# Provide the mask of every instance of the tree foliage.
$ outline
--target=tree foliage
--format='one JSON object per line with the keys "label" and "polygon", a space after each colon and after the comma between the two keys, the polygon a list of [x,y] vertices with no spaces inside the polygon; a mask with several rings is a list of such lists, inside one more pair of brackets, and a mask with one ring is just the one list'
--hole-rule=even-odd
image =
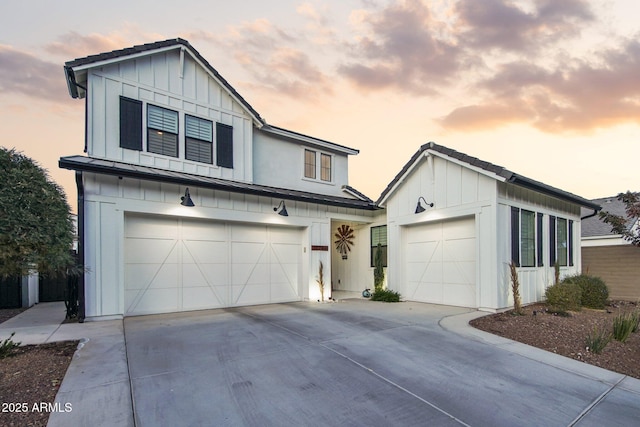
{"label": "tree foliage", "polygon": [[631,224],[635,224],[640,218],[640,193],[628,191],[625,193],[621,193],[616,197],[625,204],[626,218],[606,212],[600,212],[599,215],[600,219],[611,225],[613,233],[622,235],[623,238],[636,246],[640,246],[640,233],[637,227],[633,228],[628,226]]}
{"label": "tree foliage", "polygon": [[69,206],[61,187],[50,179],[47,172],[30,158],[15,150],[0,147],[0,276],[4,277],[24,275],[34,268],[42,275],[63,273],[74,266],[74,259],[70,252],[73,241],[73,224]]}

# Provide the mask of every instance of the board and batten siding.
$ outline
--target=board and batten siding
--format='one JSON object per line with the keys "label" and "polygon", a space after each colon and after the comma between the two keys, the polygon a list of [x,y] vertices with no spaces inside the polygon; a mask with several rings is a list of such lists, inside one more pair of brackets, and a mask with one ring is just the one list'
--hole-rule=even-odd
{"label": "board and batten siding", "polygon": [[531,267],[517,267],[520,288],[521,302],[527,304],[544,300],[546,288],[553,284],[555,277],[554,267],[550,261],[550,246],[549,215],[573,221],[573,266],[561,266],[560,271],[561,278],[570,275],[580,273],[580,206],[554,198],[526,188],[506,183],[498,183],[498,203],[497,212],[498,236],[497,240],[498,244],[498,295],[500,307],[508,307],[513,305],[513,299],[509,266],[511,259],[511,207],[543,214],[542,223],[542,249],[543,265]]}
{"label": "board and batten siding", "polygon": [[605,282],[609,289],[609,297],[612,299],[619,299],[635,301],[640,300],[640,248],[628,244],[623,245],[605,246],[596,246],[582,247],[582,264],[584,273],[602,278]]}
{"label": "board and batten siding", "polygon": [[[471,218],[475,229],[475,247],[476,261],[475,266],[476,302],[473,306],[481,308],[495,309],[497,299],[495,284],[497,280],[495,276],[496,252],[496,219],[495,211],[496,189],[495,180],[484,174],[438,156],[430,154],[421,159],[386,202],[388,220],[389,258],[388,279],[389,287],[403,292],[408,279],[403,267],[407,262],[409,254],[405,253],[407,246],[403,240],[414,226],[433,224]],[[427,203],[434,203],[434,207],[426,207],[426,212],[415,214],[416,205],[419,197],[424,197]]]}
{"label": "board and batten siding", "polygon": [[[180,54],[177,49],[90,70],[88,77],[87,125],[88,129],[87,151],[89,156],[207,176],[249,182],[253,181],[253,163],[252,144],[253,124],[251,118],[214,78],[189,55],[185,55],[182,73],[180,73]],[[184,146],[185,124],[184,113],[212,121],[222,123],[233,127],[233,146],[234,168],[224,168],[209,164],[185,160]],[[178,158],[160,155],[146,151],[147,103],[176,111],[179,115]],[[119,148],[119,116],[120,96],[143,101],[142,125],[143,141],[143,151]]]}
{"label": "board and batten siding", "polygon": [[[303,251],[301,263],[302,299],[319,300],[317,280],[319,261],[323,262],[325,270],[326,289],[325,299],[330,295],[331,257],[329,251],[311,251],[311,245],[332,246],[331,221],[352,221],[365,223],[373,220],[374,212],[302,202],[286,201],[289,216],[285,218],[275,213],[273,209],[281,200],[274,198],[192,187],[188,188],[196,207],[180,206],[180,199],[186,188],[176,184],[164,183],[88,173],[83,174],[85,201],[85,229],[87,244],[85,248],[85,265],[86,313],[87,319],[96,318],[106,319],[122,317],[125,313],[125,290],[124,252],[125,216],[132,214],[171,218],[198,219],[221,223],[282,227],[300,230]],[[366,244],[358,240],[357,244]]]}

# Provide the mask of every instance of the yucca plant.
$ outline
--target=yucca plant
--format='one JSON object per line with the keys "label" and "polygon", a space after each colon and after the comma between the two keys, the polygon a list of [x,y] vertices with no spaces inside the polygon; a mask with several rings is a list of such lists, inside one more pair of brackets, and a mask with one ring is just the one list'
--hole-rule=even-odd
{"label": "yucca plant", "polygon": [[520,286],[516,266],[512,260],[510,264],[510,269],[512,288],[513,297],[514,301],[514,308],[513,313],[518,315],[522,315],[523,313],[521,304],[521,300],[519,288]]}
{"label": "yucca plant", "polygon": [[599,355],[602,351],[611,340],[611,333],[601,330],[597,327],[594,327],[593,331],[588,334],[585,341],[586,349],[591,352]]}
{"label": "yucca plant", "polygon": [[12,332],[10,336],[6,339],[2,341],[0,341],[0,359],[2,359],[10,355],[10,354],[14,348],[18,347],[21,343],[19,342],[15,343],[12,339],[16,332]]}
{"label": "yucca plant", "polygon": [[620,314],[614,318],[613,325],[613,337],[617,340],[623,343],[626,342],[633,330],[637,327],[637,323],[631,312],[627,314]]}

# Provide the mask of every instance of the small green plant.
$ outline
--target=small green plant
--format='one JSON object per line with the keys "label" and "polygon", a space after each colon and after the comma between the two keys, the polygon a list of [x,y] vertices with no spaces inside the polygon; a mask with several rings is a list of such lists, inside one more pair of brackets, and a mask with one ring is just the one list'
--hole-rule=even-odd
{"label": "small green plant", "polygon": [[522,315],[523,313],[521,305],[521,299],[519,289],[519,285],[520,287],[516,266],[512,260],[510,264],[510,269],[513,298],[514,298],[514,308],[513,313],[518,315]]}
{"label": "small green plant", "polygon": [[550,286],[545,293],[547,303],[552,311],[564,312],[569,311],[579,311],[581,307],[581,290],[580,286],[574,283],[560,283]]}
{"label": "small green plant", "polygon": [[611,340],[611,333],[601,330],[597,327],[594,327],[593,331],[588,334],[585,341],[586,345],[586,349],[591,352],[599,355],[602,351]]}
{"label": "small green plant", "polygon": [[377,292],[383,289],[384,281],[384,277],[385,275],[383,265],[383,261],[382,244],[378,243],[374,259],[374,292]]}
{"label": "small green plant", "polygon": [[10,336],[6,339],[0,342],[0,359],[2,359],[9,356],[13,350],[13,349],[17,347],[22,343],[18,342],[14,342],[12,339],[16,332],[12,332]]}
{"label": "small green plant", "polygon": [[578,275],[568,276],[563,279],[562,283],[575,283],[579,285],[581,289],[581,306],[596,309],[603,309],[607,302],[609,295],[609,291],[607,286],[601,278],[584,274],[576,274]]}
{"label": "small green plant", "polygon": [[399,302],[401,297],[400,293],[387,289],[383,289],[374,292],[371,297],[372,301],[395,302]]}
{"label": "small green plant", "polygon": [[640,312],[637,308],[628,315],[632,318],[632,320],[633,327],[632,332],[635,333],[640,329]]}
{"label": "small green plant", "polygon": [[626,314],[620,314],[614,318],[613,323],[613,337],[617,340],[623,343],[627,341],[633,330],[637,325],[636,320],[630,312]]}

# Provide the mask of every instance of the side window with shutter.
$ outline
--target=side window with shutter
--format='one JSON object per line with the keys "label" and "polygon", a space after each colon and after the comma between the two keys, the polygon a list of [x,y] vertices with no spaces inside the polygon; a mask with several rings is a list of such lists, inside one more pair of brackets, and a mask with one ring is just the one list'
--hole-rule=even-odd
{"label": "side window with shutter", "polygon": [[142,149],[142,103],[141,101],[128,98],[121,96],[120,99],[120,147],[127,149],[141,151]]}
{"label": "side window with shutter", "polygon": [[232,126],[227,125],[220,123],[216,123],[216,157],[218,166],[229,168],[233,168],[233,130]]}

